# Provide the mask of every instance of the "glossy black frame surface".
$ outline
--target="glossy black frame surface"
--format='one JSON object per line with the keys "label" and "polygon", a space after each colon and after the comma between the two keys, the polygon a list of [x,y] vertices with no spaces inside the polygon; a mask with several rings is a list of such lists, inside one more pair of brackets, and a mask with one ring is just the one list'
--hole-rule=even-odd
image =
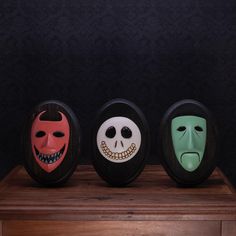
{"label": "glossy black frame surface", "polygon": [[[55,186],[64,184],[69,178],[73,173],[78,163],[80,151],[81,134],[80,127],[78,120],[76,116],[69,106],[59,101],[55,100],[50,100],[39,104],[32,111],[27,121],[24,129],[23,138],[23,150],[24,164],[25,168],[28,173],[34,180],[43,185],[48,186]],[[61,111],[67,118],[69,123],[70,129],[70,134],[68,148],[66,155],[62,163],[55,170],[50,173],[48,173],[41,168],[36,162],[33,155],[31,145],[31,139],[30,137],[32,124],[36,116],[44,110],[50,111],[53,116],[54,111],[56,112]]]}
{"label": "glossy black frame surface", "polygon": [[[169,176],[181,186],[193,186],[201,183],[211,175],[216,166],[218,159],[217,155],[218,143],[218,138],[216,125],[209,110],[205,106],[199,102],[194,100],[189,99],[185,99],[175,103],[167,110],[163,118],[161,123],[159,140],[161,145],[161,152],[160,159],[163,166],[167,172]],[[203,158],[198,168],[192,172],[188,172],[181,166],[176,157],[173,146],[171,134],[171,122],[173,118],[184,115],[193,115],[201,117],[206,119],[207,123],[207,132],[206,145],[204,153]]]}
{"label": "glossy black frame surface", "polygon": [[[127,100],[118,98],[110,101],[103,105],[99,111],[95,120],[92,133],[92,148],[93,150],[92,161],[95,169],[101,178],[111,185],[114,186],[124,186],[130,183],[136,179],[140,174],[144,168],[149,151],[150,137],[148,124],[144,115],[140,109],[133,103]],[[104,121],[115,116],[123,116],[128,118],[134,121],[140,130],[142,139],[140,148],[137,154],[133,158],[126,162],[120,163],[114,163],[108,160],[102,156],[98,149],[96,139],[97,133],[99,128]]]}

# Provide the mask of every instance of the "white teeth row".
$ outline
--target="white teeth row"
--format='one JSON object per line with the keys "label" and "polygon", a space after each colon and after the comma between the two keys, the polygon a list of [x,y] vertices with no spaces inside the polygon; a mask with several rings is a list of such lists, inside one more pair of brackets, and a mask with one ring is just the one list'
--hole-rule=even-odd
{"label": "white teeth row", "polygon": [[52,154],[48,155],[40,153],[36,156],[40,159],[39,160],[47,164],[51,164],[57,161],[62,155],[62,154],[59,150],[59,152]]}
{"label": "white teeth row", "polygon": [[107,146],[104,140],[103,142],[102,140],[101,144],[101,148],[104,154],[111,159],[120,160],[125,159],[131,156],[136,150],[136,146],[133,142],[131,145],[127,150],[120,153],[116,152],[112,152]]}

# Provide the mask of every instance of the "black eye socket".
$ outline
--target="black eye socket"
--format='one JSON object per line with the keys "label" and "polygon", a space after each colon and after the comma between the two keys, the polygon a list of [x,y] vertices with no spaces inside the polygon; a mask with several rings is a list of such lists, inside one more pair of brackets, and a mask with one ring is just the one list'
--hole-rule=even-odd
{"label": "black eye socket", "polygon": [[186,127],[185,126],[181,126],[176,129],[181,132],[182,132],[186,130]]}
{"label": "black eye socket", "polygon": [[125,128],[124,126],[121,130],[121,135],[125,138],[130,138],[132,135],[132,131],[129,129],[131,128],[129,128],[125,126]]}
{"label": "black eye socket", "polygon": [[56,137],[63,137],[64,135],[64,133],[60,131],[57,131],[52,134]]}
{"label": "black eye socket", "polygon": [[201,132],[203,131],[202,127],[199,126],[195,126],[195,130]]}
{"label": "black eye socket", "polygon": [[39,138],[45,136],[46,133],[43,131],[38,131],[35,136]]}
{"label": "black eye socket", "polygon": [[110,126],[112,127],[109,127],[106,131],[105,135],[109,138],[113,138],[116,134],[116,130],[114,126]]}

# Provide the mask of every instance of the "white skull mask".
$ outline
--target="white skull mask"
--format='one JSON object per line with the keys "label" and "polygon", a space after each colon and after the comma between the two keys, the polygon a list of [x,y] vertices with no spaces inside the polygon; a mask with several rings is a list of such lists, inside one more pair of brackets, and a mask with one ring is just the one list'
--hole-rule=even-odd
{"label": "white skull mask", "polygon": [[139,129],[137,125],[131,120],[125,117],[116,116],[118,117],[113,117],[105,121],[100,127],[97,134],[97,145],[99,150],[103,157],[110,161],[114,162],[119,163],[125,162],[133,158],[137,153],[140,147],[141,143],[141,134]]}

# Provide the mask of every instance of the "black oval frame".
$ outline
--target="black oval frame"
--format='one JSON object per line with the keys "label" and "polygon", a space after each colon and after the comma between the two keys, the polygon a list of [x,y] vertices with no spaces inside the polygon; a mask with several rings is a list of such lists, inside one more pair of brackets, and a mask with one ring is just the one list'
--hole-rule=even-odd
{"label": "black oval frame", "polygon": [[[177,182],[180,186],[184,186],[188,187],[196,185],[201,183],[209,177],[215,168],[218,161],[218,133],[215,121],[214,121],[210,112],[204,105],[197,101],[190,99],[186,99],[175,103],[167,110],[162,120],[160,130],[160,135],[159,139],[161,144],[161,154],[160,159],[163,166],[170,177]],[[192,172],[186,171],[180,164],[176,158],[173,146],[171,135],[171,122],[173,118],[185,115],[193,115],[205,118],[207,123],[207,133],[206,144],[204,154],[201,162],[197,169]]]}
{"label": "black oval frame", "polygon": [[[74,172],[77,166],[79,158],[78,158],[81,151],[80,147],[81,139],[81,135],[80,126],[78,120],[76,116],[69,106],[59,101],[55,100],[48,100],[37,105],[31,112],[27,121],[25,125],[23,134],[22,138],[23,144],[23,158],[24,166],[29,175],[36,181],[42,185],[47,186],[58,186],[64,184]],[[64,159],[60,165],[53,171],[49,173],[45,171],[39,166],[35,160],[32,152],[31,143],[31,130],[32,124],[37,115],[44,110],[50,111],[52,116],[54,111],[61,112],[67,117],[70,128],[70,134],[68,148],[66,155]]]}
{"label": "black oval frame", "polygon": [[[92,133],[92,151],[93,149],[92,162],[94,167],[99,176],[108,183],[113,186],[121,187],[126,185],[130,183],[136,179],[141,173],[145,166],[146,161],[149,151],[149,144],[150,136],[148,124],[144,115],[140,109],[133,103],[125,99],[117,98],[105,103],[99,111],[94,122]],[[126,162],[120,163],[114,163],[108,160],[102,156],[98,149],[96,139],[97,133],[99,128],[103,122],[110,118],[117,116],[121,116],[126,117],[132,120],[139,127],[141,134],[141,145],[139,150],[137,154],[131,159]]]}

